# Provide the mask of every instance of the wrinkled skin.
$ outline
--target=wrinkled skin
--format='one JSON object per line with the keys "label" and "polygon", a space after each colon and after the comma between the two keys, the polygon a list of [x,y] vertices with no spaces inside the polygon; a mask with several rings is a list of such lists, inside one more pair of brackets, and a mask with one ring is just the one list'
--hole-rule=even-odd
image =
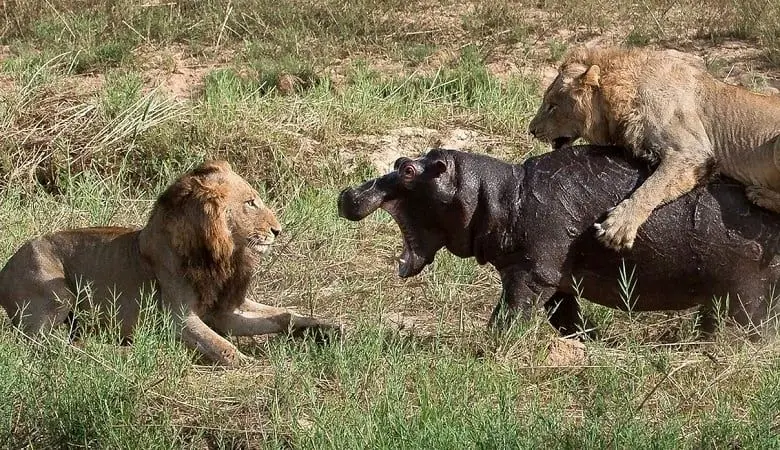
{"label": "wrinkled skin", "polygon": [[[260,258],[268,252],[282,228],[273,211],[264,205],[257,192],[224,161],[205,163],[176,180],[159,198],[146,226],[140,229],[113,227],[89,228],[61,231],[27,241],[9,260],[0,273],[0,301],[14,325],[29,335],[47,331],[64,323],[77,306],[81,309],[93,308],[115,314],[122,340],[127,341],[131,338],[140,314],[142,295],[154,294],[155,303],[170,312],[181,338],[187,346],[200,352],[208,361],[229,366],[248,360],[224,335],[248,335],[324,329],[331,327],[315,318],[303,317],[286,310],[257,303],[244,297]],[[103,314],[102,319],[111,320],[113,314]]]}
{"label": "wrinkled skin", "polygon": [[748,198],[754,203],[771,211],[780,212],[780,97],[757,94],[742,87],[729,85],[715,78],[690,56],[680,52],[605,47],[577,49],[570,54],[560,66],[558,75],[546,91],[538,111],[529,125],[529,132],[542,141],[551,143],[553,149],[564,148],[580,137],[592,144],[622,146],[635,156],[656,165],[653,174],[625,198],[619,201],[596,227],[599,238],[606,246],[616,249],[631,248],[639,228],[655,209],[705,183],[713,173],[722,173],[745,184]]}
{"label": "wrinkled skin", "polygon": [[[450,150],[435,149],[417,160],[399,159],[393,172],[342,192],[338,200],[339,214],[350,220],[359,221],[380,207],[390,212],[403,231],[404,249],[399,264],[399,276],[414,276],[430,263],[439,249],[446,248],[459,257],[475,257],[479,264],[490,263],[499,271],[504,292],[490,319],[491,327],[506,328],[518,315],[527,319],[538,302],[545,306],[551,324],[565,336],[593,328],[581,316],[572,280],[579,280],[582,296],[618,310],[628,308],[620,296],[619,275],[622,265],[629,271],[636,266],[636,289],[631,308],[636,311],[659,310],[680,310],[702,305],[704,332],[714,331],[713,310],[724,307],[736,322],[755,331],[770,318],[772,289],[780,274],[780,217],[752,205],[745,197],[742,186],[730,181],[714,182],[658,209],[640,229],[633,249],[619,253],[601,246],[591,228],[611,204],[629,193],[646,179],[650,171],[638,162],[624,160],[619,149],[610,147],[576,146],[565,152],[554,152],[530,159],[521,165],[510,165],[489,157]],[[717,303],[729,297],[728,305]]]}

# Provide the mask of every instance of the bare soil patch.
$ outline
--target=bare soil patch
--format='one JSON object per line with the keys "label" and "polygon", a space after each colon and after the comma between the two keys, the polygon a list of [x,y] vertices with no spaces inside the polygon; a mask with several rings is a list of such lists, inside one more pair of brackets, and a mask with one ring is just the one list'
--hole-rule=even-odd
{"label": "bare soil patch", "polygon": [[190,56],[183,46],[171,46],[164,48],[143,47],[136,50],[136,57],[142,61],[141,66],[144,76],[145,86],[149,89],[157,88],[178,100],[184,101],[191,100],[202,90],[205,77],[213,70],[229,66],[235,54],[232,50],[223,50],[211,52],[215,55],[207,59],[201,59]]}

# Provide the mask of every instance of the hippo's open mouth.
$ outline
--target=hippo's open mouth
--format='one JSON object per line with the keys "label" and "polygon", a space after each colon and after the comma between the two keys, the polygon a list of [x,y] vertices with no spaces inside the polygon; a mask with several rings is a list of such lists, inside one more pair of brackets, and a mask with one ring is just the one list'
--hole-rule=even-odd
{"label": "hippo's open mouth", "polygon": [[552,140],[551,145],[553,150],[557,150],[570,147],[576,139],[575,137],[562,136],[564,137],[559,137]]}
{"label": "hippo's open mouth", "polygon": [[423,255],[418,248],[418,237],[410,231],[410,227],[399,207],[397,201],[390,201],[383,204],[381,208],[389,213],[394,220],[402,234],[403,246],[402,254],[398,258],[398,275],[402,278],[407,278],[419,274],[427,264],[431,262],[433,258],[429,258]]}
{"label": "hippo's open mouth", "polygon": [[414,215],[410,215],[403,200],[396,199],[386,200],[386,194],[376,187],[382,184],[373,180],[356,189],[346,189],[341,192],[338,202],[339,215],[353,221],[361,220],[380,207],[389,213],[394,220],[402,234],[403,244],[403,250],[398,259],[398,275],[403,278],[410,277],[419,274],[426,265],[433,261],[433,255],[428,256],[429,252],[425,252],[426,235],[425,231],[418,231],[421,227],[415,225]]}

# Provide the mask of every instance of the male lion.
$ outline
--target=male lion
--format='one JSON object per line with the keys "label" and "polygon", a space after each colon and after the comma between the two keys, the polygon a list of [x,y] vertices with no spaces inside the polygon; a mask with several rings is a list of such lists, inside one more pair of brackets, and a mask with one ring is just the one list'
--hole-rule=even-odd
{"label": "male lion", "polygon": [[[287,310],[259,304],[244,298],[260,257],[268,252],[281,227],[273,212],[263,204],[255,190],[223,161],[206,163],[179,178],[159,197],[145,227],[139,230],[119,227],[91,228],[62,231],[28,241],[10,259],[0,274],[0,302],[15,325],[28,335],[43,331],[63,323],[75,306],[115,310],[122,338],[130,338],[138,319],[142,292],[154,292],[156,303],[171,312],[184,343],[210,360],[223,365],[233,365],[248,358],[220,334],[249,335],[281,332],[324,326],[319,320],[296,315]],[[91,292],[90,302],[77,298],[79,288],[89,284]]]}
{"label": "male lion", "polygon": [[558,76],[545,92],[541,106],[529,126],[529,132],[557,149],[568,146],[580,136],[594,144],[616,144],[626,147],[635,155],[658,165],[653,174],[628,197],[610,211],[603,222],[595,225],[601,242],[614,249],[631,248],[638,230],[655,208],[688,192],[714,172],[721,172],[747,185],[747,195],[753,203],[775,212],[780,210],[780,98],[762,95],[716,80],[699,65],[692,63],[691,57],[678,52],[612,48],[585,48],[576,50],[560,66]]}

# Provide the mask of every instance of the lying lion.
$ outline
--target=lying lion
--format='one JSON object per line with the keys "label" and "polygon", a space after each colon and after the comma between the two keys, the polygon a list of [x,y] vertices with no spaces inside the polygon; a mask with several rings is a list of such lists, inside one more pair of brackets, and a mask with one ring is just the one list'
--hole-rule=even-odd
{"label": "lying lion", "polygon": [[655,208],[688,192],[714,172],[721,172],[747,185],[747,195],[753,203],[775,212],[780,210],[780,97],[766,96],[718,81],[684,54],[672,51],[655,51],[643,49],[587,48],[574,51],[561,65],[557,77],[545,92],[542,104],[529,126],[530,133],[541,140],[552,143],[554,149],[566,147],[579,137],[596,144],[617,144],[627,147],[637,156],[658,165],[653,175],[609,213],[604,221],[596,226],[602,242],[613,249],[631,248],[638,230]]}
{"label": "lying lion", "polygon": [[268,252],[281,227],[273,212],[263,204],[255,190],[223,161],[204,164],[176,180],[158,199],[146,226],[140,230],[120,227],[90,228],[62,231],[28,241],[10,259],[0,274],[0,302],[15,325],[29,335],[50,329],[63,323],[76,305],[79,287],[90,283],[91,302],[79,301],[79,308],[92,307],[116,311],[122,339],[130,338],[138,319],[142,292],[155,292],[157,304],[171,312],[184,343],[214,362],[229,366],[248,358],[220,334],[251,335],[282,332],[324,326],[319,320],[296,315],[287,310],[263,305],[244,298],[259,259]]}

